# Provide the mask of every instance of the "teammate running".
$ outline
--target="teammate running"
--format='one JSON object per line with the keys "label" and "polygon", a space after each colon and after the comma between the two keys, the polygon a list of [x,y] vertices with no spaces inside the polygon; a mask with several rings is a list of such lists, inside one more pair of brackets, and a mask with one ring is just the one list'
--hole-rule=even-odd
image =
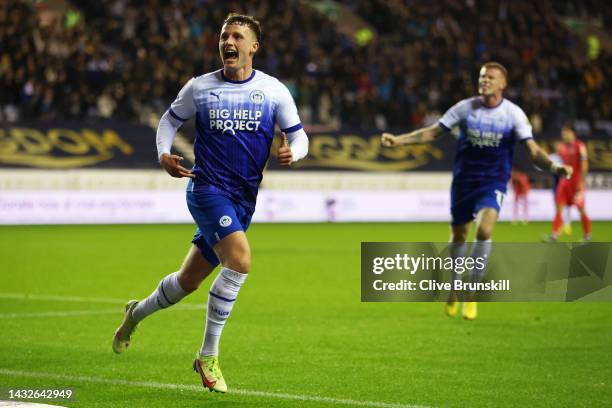
{"label": "teammate running", "polygon": [[[488,258],[491,247],[491,238],[511,173],[512,159],[515,141],[519,141],[525,146],[532,161],[541,168],[549,169],[551,173],[567,177],[571,175],[572,167],[555,165],[533,139],[531,124],[520,107],[503,97],[503,92],[507,85],[507,69],[497,62],[488,62],[483,65],[479,73],[478,86],[479,95],[460,101],[446,112],[437,124],[397,136],[387,133],[382,134],[381,141],[384,146],[393,147],[409,144],[430,142],[455,126],[459,126],[460,132],[457,142],[457,152],[455,156],[451,192],[451,214],[452,220],[451,257],[465,257],[467,250],[466,240],[472,221],[476,219],[476,241],[473,245],[471,256]],[[477,306],[474,293],[467,293],[461,314],[466,319],[471,320],[477,318]],[[452,291],[444,308],[448,316],[455,316],[459,309],[459,296]],[[481,268],[472,268],[469,278],[472,282],[482,282],[486,269],[486,264]],[[461,279],[460,275],[454,274],[453,279]]]}

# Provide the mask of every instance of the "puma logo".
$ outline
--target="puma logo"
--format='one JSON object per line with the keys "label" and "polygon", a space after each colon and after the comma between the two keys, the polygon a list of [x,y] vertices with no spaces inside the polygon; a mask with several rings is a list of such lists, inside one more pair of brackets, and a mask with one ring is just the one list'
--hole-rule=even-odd
{"label": "puma logo", "polygon": [[210,91],[210,94],[213,96],[217,97],[217,100],[220,101],[220,96],[222,92],[223,91],[220,91],[217,93]]}

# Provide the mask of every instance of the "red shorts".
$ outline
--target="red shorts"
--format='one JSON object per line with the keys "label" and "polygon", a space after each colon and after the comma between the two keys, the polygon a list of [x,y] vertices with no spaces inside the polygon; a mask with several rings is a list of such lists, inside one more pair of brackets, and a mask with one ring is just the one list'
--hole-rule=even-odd
{"label": "red shorts", "polygon": [[531,188],[527,175],[522,173],[516,174],[513,173],[511,180],[512,187],[516,196],[526,196]]}
{"label": "red shorts", "polygon": [[513,190],[516,198],[517,197],[526,197],[528,194],[530,189],[528,188],[530,187],[525,187],[520,185],[518,186],[513,183]]}
{"label": "red shorts", "polygon": [[585,204],[585,189],[580,189],[577,182],[570,181],[564,180],[560,180],[556,191],[555,200],[556,204],[563,204],[567,206],[574,205],[579,208],[583,208]]}

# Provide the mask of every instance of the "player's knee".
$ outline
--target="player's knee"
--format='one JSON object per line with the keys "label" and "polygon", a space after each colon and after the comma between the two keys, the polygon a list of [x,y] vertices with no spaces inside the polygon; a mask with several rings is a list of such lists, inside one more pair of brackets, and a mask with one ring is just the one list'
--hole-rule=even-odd
{"label": "player's knee", "polygon": [[476,235],[477,240],[483,241],[491,239],[492,231],[493,230],[492,226],[485,226],[483,225],[478,228]]}
{"label": "player's knee", "polygon": [[467,234],[460,234],[458,235],[453,235],[452,239],[452,243],[463,243],[467,241]]}
{"label": "player's knee", "polygon": [[242,254],[243,255],[229,257],[223,265],[224,266],[235,271],[243,273],[248,273],[250,270],[250,263],[251,265],[250,255]]}
{"label": "player's knee", "polygon": [[462,243],[467,241],[468,231],[466,230],[453,230],[451,235],[451,239],[452,243]]}
{"label": "player's knee", "polygon": [[230,252],[221,258],[221,262],[223,266],[242,273],[247,273],[250,271],[251,259],[250,249],[249,249],[248,245],[237,245],[232,248]]}

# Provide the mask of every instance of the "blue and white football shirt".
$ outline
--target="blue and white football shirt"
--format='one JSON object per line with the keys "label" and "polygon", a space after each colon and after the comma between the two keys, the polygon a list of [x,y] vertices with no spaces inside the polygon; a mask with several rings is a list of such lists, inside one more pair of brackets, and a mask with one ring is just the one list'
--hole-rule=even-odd
{"label": "blue and white football shirt", "polygon": [[243,81],[232,81],[225,77],[221,69],[192,79],[183,87],[175,101],[171,105],[169,113],[176,120],[185,121],[195,115],[197,135],[194,145],[195,163],[192,171],[196,176],[193,185],[193,190],[218,192],[247,207],[254,209],[259,185],[262,179],[262,172],[268,159],[273,138],[275,122],[286,133],[294,132],[302,128],[295,103],[287,88],[279,80],[255,69],[251,76]]}
{"label": "blue and white football shirt", "polygon": [[457,187],[476,188],[487,186],[506,192],[506,187],[511,175],[512,161],[514,145],[517,140],[525,140],[533,137],[532,128],[525,114],[520,107],[505,98],[496,107],[488,108],[482,104],[481,99],[477,96],[460,101],[448,110],[439,121],[439,125],[449,131],[453,126],[458,125],[460,129],[453,171],[453,185]]}

